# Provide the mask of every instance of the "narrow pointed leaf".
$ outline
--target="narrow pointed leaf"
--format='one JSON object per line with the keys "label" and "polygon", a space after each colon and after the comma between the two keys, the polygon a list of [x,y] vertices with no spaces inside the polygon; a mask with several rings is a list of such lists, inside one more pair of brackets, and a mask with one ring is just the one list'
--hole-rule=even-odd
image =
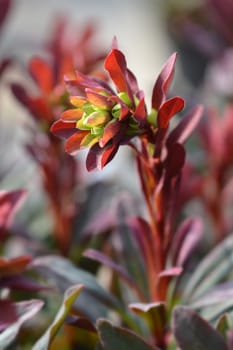
{"label": "narrow pointed leaf", "polygon": [[141,298],[141,294],[139,289],[138,291],[137,285],[133,279],[124,268],[120,265],[116,263],[111,259],[109,257],[98,251],[93,249],[88,249],[84,251],[83,256],[87,257],[91,259],[101,263],[104,265],[109,267],[119,275],[129,286],[131,288],[135,291],[135,293],[139,295],[139,298]]}
{"label": "narrow pointed leaf", "polygon": [[146,122],[147,114],[145,103],[145,101],[143,97],[139,102],[139,103],[136,108],[134,113],[134,117],[138,122],[141,127],[143,127],[144,126]]}
{"label": "narrow pointed leaf", "polygon": [[45,350],[49,349],[52,342],[59,330],[63,324],[71,309],[73,304],[83,288],[83,285],[76,285],[78,286],[73,286],[68,289],[65,293],[62,305],[61,306],[52,324],[37,342],[33,347],[32,350]]}
{"label": "narrow pointed leaf", "polygon": [[119,92],[128,92],[128,85],[126,79],[126,71],[127,67],[125,57],[122,53],[122,52],[116,49],[113,49],[109,54],[106,59],[105,62],[105,68],[109,73],[111,77],[111,78],[117,87]]}
{"label": "narrow pointed leaf", "polygon": [[199,105],[199,106],[194,107],[191,111],[189,111],[187,115],[183,117],[183,118],[179,124],[173,130],[169,135],[167,142],[168,145],[172,145],[175,143],[184,143],[188,138],[191,134],[198,124],[202,116],[203,111],[203,107]]}
{"label": "narrow pointed leaf", "polygon": [[233,248],[233,235],[230,235],[224,240],[220,243],[199,263],[184,289],[183,294],[183,298],[190,300],[194,300],[198,298],[203,295],[221,281],[225,279],[232,270],[233,266],[232,252]]}
{"label": "narrow pointed leaf", "polygon": [[0,19],[0,31],[8,15],[12,5],[12,2],[14,1],[10,0],[1,0],[1,4]]}
{"label": "narrow pointed leaf", "polygon": [[190,255],[200,241],[203,233],[203,228],[202,221],[198,218],[189,218],[184,221],[181,225],[178,230],[175,234],[175,238],[173,242],[172,248],[173,258],[174,264],[178,266],[183,266]]}
{"label": "narrow pointed leaf", "polygon": [[152,94],[152,108],[159,110],[161,104],[165,101],[166,95],[168,89],[174,73],[174,68],[177,54],[175,53],[170,56],[170,57],[165,64],[155,83]]}
{"label": "narrow pointed leaf", "polygon": [[43,301],[39,300],[32,300],[28,301],[24,301],[16,303],[13,304],[15,308],[17,316],[17,321],[10,326],[1,333],[0,334],[0,349],[7,349],[10,344],[14,341],[21,328],[24,323],[30,319],[37,313],[38,313],[44,304]]}
{"label": "narrow pointed leaf", "polygon": [[48,63],[42,59],[38,57],[37,57],[30,59],[29,66],[29,70],[31,74],[38,84],[42,92],[42,93],[47,94],[51,93],[54,83],[52,66],[51,68]]}
{"label": "narrow pointed leaf", "polygon": [[1,309],[0,316],[0,333],[4,331],[6,329],[11,325],[16,322],[18,317],[17,316],[16,309],[13,303],[9,299],[5,299],[1,300],[0,298],[0,311]]}
{"label": "narrow pointed leaf", "polygon": [[25,200],[27,195],[27,191],[25,190],[16,190],[12,191],[0,191],[0,230],[6,229],[9,228],[13,221],[17,212],[23,204]]}
{"label": "narrow pointed leaf", "polygon": [[94,296],[97,299],[108,305],[112,306],[116,305],[115,299],[103,288],[99,284],[96,279],[93,275],[75,266],[72,262],[67,259],[58,256],[48,255],[50,256],[39,257],[34,259],[31,265],[32,268],[36,268],[44,275],[54,280],[55,285],[57,286],[61,285],[61,287],[72,285],[77,284],[83,284],[85,287],[85,289],[81,296],[87,292]]}

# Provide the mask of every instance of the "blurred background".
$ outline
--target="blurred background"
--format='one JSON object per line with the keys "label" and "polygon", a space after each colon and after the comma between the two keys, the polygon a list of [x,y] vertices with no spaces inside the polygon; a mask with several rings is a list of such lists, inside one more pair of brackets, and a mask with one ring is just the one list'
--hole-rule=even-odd
{"label": "blurred background", "polygon": [[[181,95],[187,100],[186,107],[201,102],[206,106],[213,104],[219,106],[226,100],[232,98],[233,85],[232,32],[233,5],[231,0],[165,0],[126,0],[121,4],[113,0],[85,0],[19,0],[10,2],[10,8],[2,26],[0,34],[0,60],[12,58],[14,62],[5,70],[0,83],[0,105],[1,133],[0,142],[2,170],[1,177],[1,187],[5,189],[20,188],[28,188],[30,194],[27,203],[28,209],[32,208],[31,202],[43,203],[44,197],[41,174],[36,163],[25,150],[25,145],[32,137],[28,129],[29,111],[15,99],[10,88],[11,82],[19,82],[30,86],[27,65],[32,56],[45,55],[43,44],[53,38],[59,18],[66,18],[71,37],[79,37],[87,23],[95,23],[93,51],[109,51],[114,36],[118,39],[119,48],[124,52],[129,67],[137,77],[140,88],[145,91],[149,109],[152,88],[156,78],[166,60],[173,51],[178,51],[178,57],[175,76],[171,91],[172,95]],[[140,190],[137,181],[137,176],[133,176],[135,169],[128,149],[123,147],[112,162],[102,171],[89,174],[83,169],[82,176],[87,183],[102,179],[118,182],[121,186],[139,194]],[[47,221],[40,221],[44,215],[37,215],[33,223],[33,229],[38,229],[38,219],[42,228],[47,225]],[[202,155],[196,150],[193,156],[198,162]],[[5,0],[0,0],[0,17],[3,11]],[[85,152],[77,157],[85,157]],[[28,216],[32,214],[29,209]]]}

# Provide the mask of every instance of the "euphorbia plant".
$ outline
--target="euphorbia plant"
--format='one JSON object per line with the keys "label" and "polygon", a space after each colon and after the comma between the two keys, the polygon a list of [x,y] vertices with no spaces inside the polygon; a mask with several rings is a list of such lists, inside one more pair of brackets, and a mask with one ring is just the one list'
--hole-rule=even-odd
{"label": "euphorbia plant", "polygon": [[[153,324],[151,328],[153,342],[162,348],[166,347],[167,340],[166,319],[165,313],[166,307],[164,303],[168,300],[169,283],[172,278],[180,275],[182,271],[182,266],[197,241],[187,245],[185,240],[192,231],[196,229],[198,233],[201,229],[194,219],[186,227],[175,234],[176,226],[175,220],[176,214],[175,200],[178,194],[182,170],[185,160],[185,152],[183,144],[189,136],[199,121],[202,113],[202,107],[198,106],[189,112],[173,130],[169,131],[170,119],[184,108],[184,100],[179,96],[168,98],[168,90],[173,76],[176,54],[169,58],[158,77],[153,88],[150,112],[146,106],[144,92],[139,89],[135,76],[128,68],[124,54],[117,47],[115,39],[112,49],[106,58],[104,65],[115,87],[98,78],[83,74],[77,70],[75,79],[66,75],[65,79],[70,95],[70,103],[74,107],[63,112],[60,119],[52,125],[51,131],[56,135],[67,138],[65,148],[68,153],[73,154],[84,148],[89,148],[85,164],[88,170],[101,169],[109,163],[123,144],[132,147],[135,157],[142,191],[147,209],[147,217],[131,217],[128,223],[129,228],[136,239],[140,254],[143,258],[149,292],[149,297],[143,294],[140,290],[138,294],[140,303],[135,303],[130,307],[133,311],[147,314]],[[85,255],[119,270],[104,254],[100,254],[90,249]],[[154,312],[164,324],[161,328],[153,318]]]}

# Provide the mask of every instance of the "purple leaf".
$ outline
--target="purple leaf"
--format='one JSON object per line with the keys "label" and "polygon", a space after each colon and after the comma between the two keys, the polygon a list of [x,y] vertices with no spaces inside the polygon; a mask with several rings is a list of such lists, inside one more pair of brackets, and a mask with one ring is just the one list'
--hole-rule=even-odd
{"label": "purple leaf", "polygon": [[107,144],[104,148],[100,147],[98,143],[92,146],[89,151],[86,160],[86,167],[88,171],[91,171],[97,169],[101,170],[106,164],[110,162],[117,152],[119,147],[117,144]]}
{"label": "purple leaf", "polygon": [[93,249],[88,249],[84,251],[83,256],[87,257],[91,259],[101,263],[106,266],[110,267],[113,271],[117,272],[121,277],[136,293],[138,295],[140,299],[144,299],[144,297],[142,296],[140,291],[139,291],[135,282],[128,273],[123,267],[117,264],[111,259],[109,257],[98,251]]}
{"label": "purple leaf", "polygon": [[11,225],[14,219],[17,212],[23,204],[26,198],[27,192],[26,190],[16,190],[14,191],[0,191],[0,236],[5,234],[5,230],[9,228]]}
{"label": "purple leaf", "polygon": [[17,316],[16,309],[14,305],[10,300],[6,299],[2,300],[0,300],[0,311],[1,309],[0,316],[0,332],[4,331],[7,328],[12,324],[17,321]]}
{"label": "purple leaf", "polygon": [[185,142],[196,127],[199,122],[203,112],[203,107],[199,105],[195,107],[190,111],[188,113],[181,121],[176,127],[177,128],[173,129],[169,136],[167,140],[167,145],[172,145],[175,143],[183,143]]}
{"label": "purple leaf", "polygon": [[180,267],[173,267],[168,269],[167,269],[160,272],[158,276],[160,277],[158,278],[169,277],[178,276],[182,273],[183,269]]}
{"label": "purple leaf", "polygon": [[173,77],[174,72],[174,68],[177,54],[175,53],[170,56],[170,57],[165,64],[155,83],[152,94],[152,107],[158,111],[161,105],[165,100],[167,91],[169,87],[171,81]]}
{"label": "purple leaf", "polygon": [[12,61],[10,58],[6,58],[6,59],[1,60],[0,65],[0,79],[1,77],[1,76],[7,68],[11,65]]}
{"label": "purple leaf", "polygon": [[205,350],[209,349],[214,350],[228,350],[227,344],[221,334],[217,332],[214,328],[196,313],[188,307],[182,306],[176,306],[173,312],[172,321],[172,325],[173,333],[176,339],[181,350]]}
{"label": "purple leaf", "polygon": [[17,317],[16,321],[12,324],[7,327],[8,328],[4,331],[0,333],[0,347],[1,349],[5,349],[14,341],[18,334],[22,325],[27,321],[33,317],[36,313],[38,313],[44,304],[43,301],[39,300],[35,300],[31,299],[30,301],[23,301],[12,304],[16,311]]}
{"label": "purple leaf", "polygon": [[22,105],[28,109],[31,110],[30,105],[30,100],[25,89],[19,84],[15,83],[12,83],[11,86],[11,90],[13,94]]}
{"label": "purple leaf", "polygon": [[132,217],[127,220],[127,223],[132,232],[136,239],[138,244],[141,251],[141,253],[145,260],[147,265],[147,268],[153,268],[154,261],[153,240],[150,227],[147,221],[142,218],[138,217]]}
{"label": "purple leaf", "polygon": [[87,236],[93,236],[97,234],[112,230],[116,225],[116,221],[115,214],[113,213],[109,210],[106,216],[106,209],[102,210],[104,211],[99,212],[93,215],[95,216],[90,220],[88,220],[88,223],[84,230],[84,235]]}
{"label": "purple leaf", "polygon": [[153,347],[147,343],[140,337],[135,333],[127,329],[113,326],[109,321],[103,319],[99,319],[97,323],[98,332],[101,344],[104,350],[121,350],[125,349],[144,350],[157,350],[157,347]]}
{"label": "purple leaf", "polygon": [[10,7],[11,9],[12,1],[13,0],[1,0],[0,7],[0,30],[1,30],[4,23],[9,13]]}
{"label": "purple leaf", "polygon": [[184,165],[185,161],[185,152],[184,148],[181,144],[177,143],[176,143],[172,145],[174,146],[168,148],[168,153],[167,157],[165,161],[166,175],[169,179],[170,178],[177,176],[181,170]]}
{"label": "purple leaf", "polygon": [[83,329],[89,332],[96,333],[97,331],[96,327],[93,324],[90,320],[84,317],[78,316],[69,315],[66,319],[65,322],[67,324],[76,327],[80,329]]}
{"label": "purple leaf", "polygon": [[10,277],[5,277],[0,280],[0,287],[3,288],[8,288],[12,290],[28,291],[32,292],[45,291],[51,290],[52,289],[48,287],[37,282],[35,282],[27,277],[19,275],[15,275]]}
{"label": "purple leaf", "polygon": [[118,265],[111,259],[109,257],[98,251],[93,249],[88,249],[84,251],[83,256],[87,257],[91,259],[101,263],[104,265],[109,267],[116,272],[125,280],[129,283],[135,283],[132,279],[128,274],[127,272],[122,266]]}
{"label": "purple leaf", "polygon": [[203,233],[203,227],[202,222],[200,218],[189,218],[184,221],[181,225],[178,230],[175,234],[172,247],[173,257],[173,263],[179,266],[183,266],[190,255],[200,241]]}
{"label": "purple leaf", "polygon": [[139,102],[136,108],[134,113],[134,117],[137,121],[142,128],[146,123],[147,114],[145,102],[143,97]]}

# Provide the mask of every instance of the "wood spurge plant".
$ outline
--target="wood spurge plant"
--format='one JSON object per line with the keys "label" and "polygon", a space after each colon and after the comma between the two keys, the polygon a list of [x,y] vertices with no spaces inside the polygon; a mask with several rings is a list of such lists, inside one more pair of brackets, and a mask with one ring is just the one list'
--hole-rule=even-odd
{"label": "wood spurge plant", "polygon": [[[4,184],[18,178],[20,171],[25,179],[23,188],[7,187],[0,190],[0,349],[65,350],[112,350],[117,349],[156,350],[233,350],[233,238],[232,234],[233,172],[232,140],[233,124],[232,97],[217,95],[216,105],[209,103],[205,93],[210,77],[206,73],[205,82],[199,77],[199,91],[193,86],[193,100],[174,95],[175,90],[182,91],[174,78],[176,63],[183,54],[178,50],[170,55],[156,78],[149,98],[139,86],[137,78],[127,65],[127,60],[115,36],[107,50],[97,45],[97,30],[91,22],[69,33],[70,19],[60,18],[55,23],[55,29],[50,38],[39,44],[42,56],[31,57],[24,67],[17,57],[0,57],[0,84],[10,92],[16,107],[25,111],[24,127],[27,137],[20,146],[22,153],[34,167],[30,179],[24,169],[2,164],[0,179]],[[119,182],[117,177],[109,181],[101,177],[102,169],[114,163],[123,146],[129,147],[121,168],[122,179],[130,164],[130,177],[137,188],[133,191]],[[1,0],[0,27],[4,25],[13,1]],[[31,195],[27,183],[34,180],[41,204],[30,202]],[[10,81],[5,79],[13,67],[25,79],[10,76]],[[168,16],[177,15],[177,24],[180,20],[179,9],[171,7]],[[217,9],[217,1],[208,0],[205,5]],[[232,5],[223,0],[220,7],[222,11]],[[8,146],[2,143],[2,154],[8,154]],[[90,173],[99,175],[93,180],[88,179]],[[34,231],[38,219],[40,232]],[[212,55],[207,64],[212,64],[215,59]],[[230,40],[224,42],[229,50]],[[184,19],[186,10],[180,10]],[[230,26],[224,33],[230,34]]]}

